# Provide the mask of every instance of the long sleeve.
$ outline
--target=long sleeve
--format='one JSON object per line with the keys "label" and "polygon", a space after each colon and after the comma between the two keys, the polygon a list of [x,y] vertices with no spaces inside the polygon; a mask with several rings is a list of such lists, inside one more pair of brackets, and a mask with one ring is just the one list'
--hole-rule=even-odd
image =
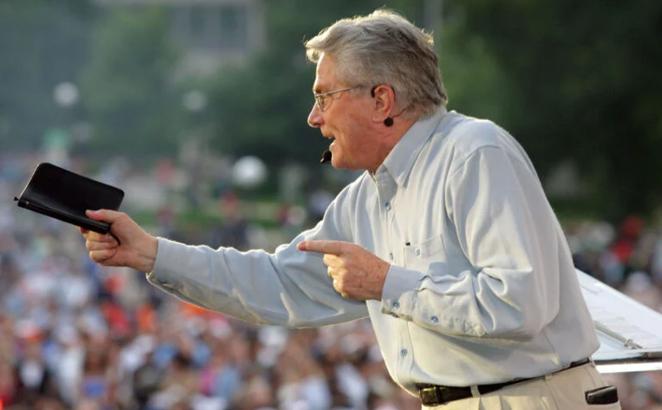
{"label": "long sleeve", "polygon": [[[342,191],[330,206],[321,223],[270,254],[262,251],[239,252],[229,248],[192,247],[160,239],[155,270],[147,276],[153,284],[183,299],[255,323],[268,323],[296,327],[332,324],[369,315],[388,370],[396,382],[415,394],[419,383],[466,385],[497,383],[515,378],[534,377],[557,370],[574,361],[589,357],[598,347],[590,316],[583,299],[567,243],[527,154],[509,134],[490,121],[475,119],[442,109],[412,126],[373,175],[366,173]],[[305,239],[339,240],[355,243],[391,264],[380,300],[357,302],[342,299],[333,288],[320,255],[297,251],[296,244]]]}
{"label": "long sleeve", "polygon": [[[454,241],[458,247],[455,257],[466,259],[461,263],[436,263],[432,254],[426,272],[394,266],[389,270],[383,307],[384,312],[416,323],[421,326],[444,334],[509,339],[527,339],[535,336],[554,319],[559,310],[559,228],[536,174],[527,162],[498,147],[487,145],[474,151],[451,172],[444,190],[444,206],[449,222],[454,227],[456,238],[440,238],[449,254]],[[453,271],[452,266],[463,268]]]}
{"label": "long sleeve", "polygon": [[295,245],[305,239],[327,239],[350,240],[345,207],[349,189],[345,189],[330,206],[321,222],[313,229],[303,232],[287,245],[282,245],[272,254],[259,250],[240,252],[232,248],[212,249],[206,246],[189,246],[162,238],[158,239],[158,251],[154,271],[147,275],[148,280],[157,287],[182,299],[206,308],[225,313],[249,322],[259,324],[273,324],[294,327],[316,326],[341,322],[367,316],[366,303],[346,300],[336,293],[326,272],[321,255],[299,251]]}

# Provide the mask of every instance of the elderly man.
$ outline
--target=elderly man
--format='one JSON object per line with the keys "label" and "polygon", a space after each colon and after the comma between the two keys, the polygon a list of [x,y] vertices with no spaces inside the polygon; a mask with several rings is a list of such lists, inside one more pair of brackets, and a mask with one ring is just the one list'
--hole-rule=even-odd
{"label": "elderly man", "polygon": [[255,323],[297,327],[322,326],[370,316],[389,373],[398,384],[421,399],[424,407],[451,409],[505,408],[522,409],[586,409],[593,403],[613,403],[610,408],[620,408],[613,389],[607,389],[589,358],[598,346],[591,319],[583,300],[566,241],[530,160],[517,142],[505,131],[489,121],[476,119],[445,109],[447,99],[431,37],[394,12],[379,10],[367,16],[340,20],[306,43],[308,59],[317,64],[313,93],[315,101],[307,122],[332,141],[325,157],[334,167],[366,171],[337,195],[320,222],[271,254],[260,250],[245,252],[223,247],[190,246],[147,234],[124,213],[102,210],[88,213],[91,218],[110,222],[113,236],[84,232],[90,257],[101,264],[129,266],[145,273],[152,284],[187,301]]}

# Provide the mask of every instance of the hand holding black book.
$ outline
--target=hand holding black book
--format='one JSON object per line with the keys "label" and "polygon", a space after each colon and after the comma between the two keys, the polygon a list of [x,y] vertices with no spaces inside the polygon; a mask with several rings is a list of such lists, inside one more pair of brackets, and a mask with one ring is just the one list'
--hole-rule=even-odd
{"label": "hand holding black book", "polygon": [[84,214],[86,210],[108,209],[117,210],[122,202],[124,192],[120,189],[72,172],[49,163],[41,163],[37,167],[26,187],[18,198],[14,198],[19,206],[75,225],[86,229],[105,234],[110,231],[110,224],[104,222],[91,219]]}

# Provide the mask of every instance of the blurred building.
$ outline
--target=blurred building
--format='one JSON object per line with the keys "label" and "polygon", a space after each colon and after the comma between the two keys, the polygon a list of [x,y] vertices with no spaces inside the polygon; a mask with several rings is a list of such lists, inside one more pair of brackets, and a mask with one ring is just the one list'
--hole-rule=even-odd
{"label": "blurred building", "polygon": [[166,8],[171,20],[170,33],[173,41],[184,54],[178,74],[185,75],[204,76],[214,73],[223,63],[241,63],[250,55],[264,46],[265,38],[264,7],[262,0],[94,0],[98,4],[105,7],[135,7],[158,6]]}

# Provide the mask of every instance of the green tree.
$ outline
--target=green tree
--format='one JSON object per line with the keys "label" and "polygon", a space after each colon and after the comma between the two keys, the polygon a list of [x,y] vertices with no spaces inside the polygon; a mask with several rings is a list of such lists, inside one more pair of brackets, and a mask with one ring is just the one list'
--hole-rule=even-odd
{"label": "green tree", "polygon": [[[620,2],[615,1],[579,3],[567,0],[541,2],[469,0],[449,3],[445,17],[446,27],[442,53],[449,55],[444,61],[453,106],[469,113],[488,115],[507,127],[526,147],[543,177],[559,160],[570,159],[578,165],[586,188],[585,196],[571,206],[585,206],[602,215],[617,218],[628,212],[650,212],[661,204],[662,168],[658,157],[662,151],[662,82],[658,76],[662,66],[662,48],[658,45],[662,34],[662,3],[646,1]],[[471,78],[479,80],[472,84]]]}
{"label": "green tree", "polygon": [[87,55],[87,39],[94,13],[86,2],[74,1],[51,2],[44,0],[0,2],[0,82],[2,86],[0,94],[0,149],[39,149],[45,130],[56,126],[63,127],[80,113],[77,107],[66,109],[57,106],[53,98],[54,87],[61,82],[75,82],[81,66]]}
{"label": "green tree", "polygon": [[177,55],[168,40],[168,19],[165,10],[158,8],[133,8],[127,9],[115,7],[106,12],[103,19],[95,28],[91,44],[90,60],[84,70],[82,80],[82,95],[93,130],[92,148],[98,153],[132,155],[141,157],[175,152],[179,107],[175,85],[172,79]]}

